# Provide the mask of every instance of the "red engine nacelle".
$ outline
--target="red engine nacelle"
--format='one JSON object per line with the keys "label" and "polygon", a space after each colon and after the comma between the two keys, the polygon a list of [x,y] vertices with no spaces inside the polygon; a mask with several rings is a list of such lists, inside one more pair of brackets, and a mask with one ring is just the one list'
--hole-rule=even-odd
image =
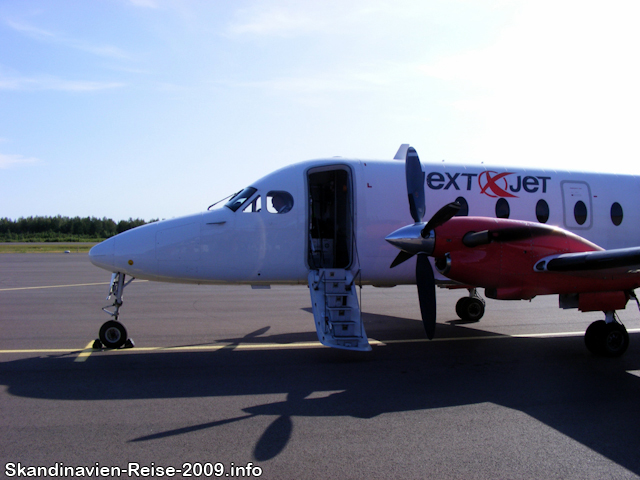
{"label": "red engine nacelle", "polygon": [[627,279],[616,284],[615,279],[603,275],[601,279],[574,274],[536,271],[535,266],[540,259],[557,254],[602,250],[601,248],[583,238],[561,229],[541,224],[521,221],[480,217],[455,217],[435,229],[435,245],[433,253],[438,270],[451,279],[465,284],[483,287],[488,297],[499,299],[530,299],[537,295],[625,290],[629,288]]}

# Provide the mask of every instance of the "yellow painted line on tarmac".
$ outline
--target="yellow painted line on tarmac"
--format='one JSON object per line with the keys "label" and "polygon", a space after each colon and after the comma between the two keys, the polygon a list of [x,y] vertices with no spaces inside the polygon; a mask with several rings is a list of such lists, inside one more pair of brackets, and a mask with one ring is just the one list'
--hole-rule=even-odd
{"label": "yellow painted line on tarmac", "polygon": [[[378,343],[389,344],[411,343],[422,342],[447,342],[458,341],[481,340],[509,339],[518,338],[560,338],[567,337],[584,336],[585,331],[575,331],[571,332],[536,333],[520,334],[504,334],[484,335],[461,337],[434,338],[432,341],[425,338],[417,339],[386,340]],[[627,329],[627,333],[640,333],[640,328],[635,328],[633,329]],[[370,338],[370,343],[372,343]]]}
{"label": "yellow painted line on tarmac", "polygon": [[74,362],[85,362],[91,354],[94,351],[93,346],[94,341],[90,341],[87,345],[79,354],[74,360]]}
{"label": "yellow painted line on tarmac", "polygon": [[[297,342],[285,344],[269,343],[260,344],[256,343],[184,346],[164,347],[138,347],[117,350],[122,353],[127,352],[170,352],[203,351],[236,350],[267,350],[313,348],[319,348],[324,346],[319,342]],[[460,337],[435,338],[431,340],[423,338],[384,340],[369,339],[369,343],[373,346],[383,346],[397,344],[415,343],[487,340],[522,338],[557,338],[583,336],[585,332],[578,331],[574,332],[567,332],[501,335],[484,335]],[[83,349],[12,349],[0,350],[0,354],[11,354],[26,353],[31,354],[64,353],[70,354],[79,352],[74,362],[84,362],[94,352],[117,352],[113,350],[103,349],[97,350],[92,348],[93,340]],[[640,328],[628,329],[628,333],[640,333]]]}
{"label": "yellow painted line on tarmac", "polygon": [[254,350],[277,349],[311,348],[324,347],[320,342],[295,342],[297,343],[283,344],[266,343],[264,344],[235,344],[213,345],[188,346],[168,347],[134,347],[131,351],[207,351],[230,350]]}
{"label": "yellow painted line on tarmac", "polygon": [[82,357],[85,360],[80,360],[76,359],[75,361],[85,361],[90,354],[96,352],[129,352],[133,353],[137,352],[166,351],[202,351],[233,350],[237,349],[242,350],[276,349],[291,348],[308,348],[323,347],[319,342],[302,342],[287,344],[244,344],[240,345],[236,344],[207,345],[191,346],[163,347],[137,347],[114,350],[104,349],[92,349],[93,342],[93,339],[83,350],[73,349],[6,349],[0,350],[0,354],[20,354],[24,353],[31,354],[62,353],[72,354],[78,352],[78,357]]}
{"label": "yellow painted line on tarmac", "polygon": [[0,289],[0,292],[5,291],[35,290],[40,289],[58,288],[75,287],[84,286],[107,285],[109,285],[109,282],[102,282],[98,283],[75,284],[67,285],[60,285],[42,286],[24,287],[8,288]]}
{"label": "yellow painted line on tarmac", "polygon": [[65,353],[69,354],[78,351],[78,349],[7,349],[5,350],[0,350],[0,354],[5,354],[28,353],[43,354],[46,353]]}
{"label": "yellow painted line on tarmac", "polygon": [[[101,282],[97,283],[72,284],[66,285],[58,285],[40,286],[26,287],[6,288],[0,289],[0,292],[9,291],[32,290],[42,289],[59,288],[78,287],[87,286],[106,285],[110,285],[110,282]],[[134,283],[147,282],[149,280],[135,280]]]}

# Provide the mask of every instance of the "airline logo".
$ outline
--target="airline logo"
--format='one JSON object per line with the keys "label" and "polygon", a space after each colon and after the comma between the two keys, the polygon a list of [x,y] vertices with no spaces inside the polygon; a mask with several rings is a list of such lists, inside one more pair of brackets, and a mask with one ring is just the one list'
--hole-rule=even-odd
{"label": "airline logo", "polygon": [[546,193],[548,182],[552,178],[545,176],[527,176],[517,175],[513,172],[506,172],[484,171],[479,174],[473,173],[467,173],[431,172],[426,175],[426,182],[428,187],[433,190],[446,190],[450,189],[472,191],[477,187],[480,193],[493,198],[518,198],[518,193]]}

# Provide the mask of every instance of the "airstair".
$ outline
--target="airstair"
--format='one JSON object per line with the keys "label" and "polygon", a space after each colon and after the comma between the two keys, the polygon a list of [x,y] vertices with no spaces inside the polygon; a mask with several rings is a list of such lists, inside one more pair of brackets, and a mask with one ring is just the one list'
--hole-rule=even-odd
{"label": "airstair", "polygon": [[365,331],[361,316],[355,284],[355,276],[350,270],[324,268],[310,271],[308,278],[315,324],[320,342],[324,345],[336,348],[361,351],[367,351],[371,350]]}

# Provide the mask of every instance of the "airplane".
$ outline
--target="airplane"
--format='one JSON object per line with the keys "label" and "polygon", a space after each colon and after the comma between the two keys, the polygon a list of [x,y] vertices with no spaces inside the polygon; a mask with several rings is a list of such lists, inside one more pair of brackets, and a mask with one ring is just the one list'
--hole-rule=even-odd
{"label": "airplane", "polygon": [[486,305],[477,288],[484,288],[486,297],[504,300],[529,300],[538,295],[558,294],[560,308],[604,312],[605,318],[592,323],[585,332],[585,346],[595,355],[620,356],[628,349],[629,336],[616,314],[632,298],[640,305],[634,291],[640,284],[639,213],[637,209],[640,176],[439,163],[422,164],[415,149],[404,143],[391,161],[335,158],[304,161],[279,169],[201,213],[143,225],[107,239],[89,250],[91,263],[112,273],[109,297],[114,303],[102,309],[113,318],[102,325],[93,348],[121,348],[134,346],[119,318],[124,289],[135,278],[154,281],[197,284],[246,284],[256,288],[269,288],[273,284],[308,284],[318,340],[325,346],[358,351],[371,350],[361,317],[356,286],[390,287],[416,283],[422,318],[428,339],[434,337],[436,325],[436,286],[467,289],[469,294],[457,301],[456,314],[467,321],[480,321]]}

